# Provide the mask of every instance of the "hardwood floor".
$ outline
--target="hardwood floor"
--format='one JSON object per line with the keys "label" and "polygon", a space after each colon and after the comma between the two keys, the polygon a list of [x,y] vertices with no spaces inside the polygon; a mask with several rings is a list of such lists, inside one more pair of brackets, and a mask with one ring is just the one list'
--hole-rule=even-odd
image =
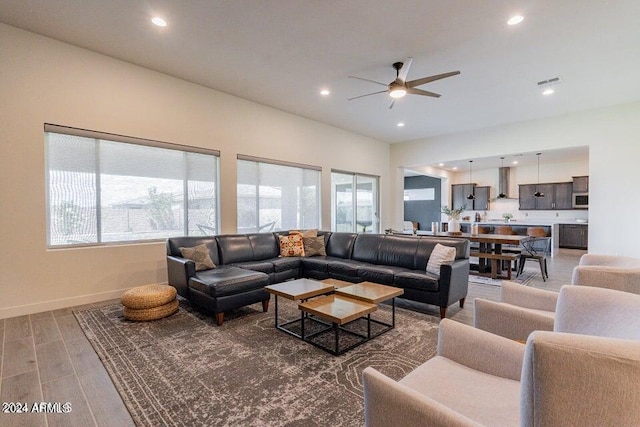
{"label": "hardwood floor", "polygon": [[[101,303],[16,317],[0,321],[0,402],[70,402],[72,410],[69,414],[53,414],[33,413],[11,414],[0,413],[0,425],[23,426],[134,426],[133,422],[110,378],[72,314],[73,309],[105,305],[115,301],[106,301]],[[562,285],[570,283],[572,272],[584,251],[562,249],[556,257],[549,259],[549,280],[543,283],[540,273],[527,285],[557,291]],[[477,296],[498,301],[501,287],[470,283],[469,292],[464,308],[454,305],[450,307],[447,316],[462,323],[473,324],[473,301]],[[397,305],[419,311],[439,318],[439,308],[400,300]]]}

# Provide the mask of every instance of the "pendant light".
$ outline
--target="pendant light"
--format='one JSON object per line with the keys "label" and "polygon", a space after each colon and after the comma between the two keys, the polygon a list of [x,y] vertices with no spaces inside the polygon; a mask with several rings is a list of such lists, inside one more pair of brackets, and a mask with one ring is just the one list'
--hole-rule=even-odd
{"label": "pendant light", "polygon": [[[539,173],[540,159],[540,155],[543,153],[536,153],[537,157],[537,166],[538,182],[538,186],[540,183]],[[536,190],[538,190],[534,193],[534,197],[539,198],[544,197],[544,193],[541,193],[536,186]]]}
{"label": "pendant light", "polygon": [[[505,193],[504,192],[500,192],[500,194],[496,197],[499,199],[503,199],[507,197]],[[504,168],[504,156],[502,156],[501,159],[501,172]],[[502,176],[501,174],[500,176]],[[500,186],[502,186],[501,184]]]}
{"label": "pendant light", "polygon": [[[469,178],[470,185],[472,185],[472,166],[473,160],[470,160],[469,163],[470,167],[469,165],[470,180]],[[469,200],[475,200],[475,197],[473,193],[473,189],[472,187],[472,191],[466,198]]]}

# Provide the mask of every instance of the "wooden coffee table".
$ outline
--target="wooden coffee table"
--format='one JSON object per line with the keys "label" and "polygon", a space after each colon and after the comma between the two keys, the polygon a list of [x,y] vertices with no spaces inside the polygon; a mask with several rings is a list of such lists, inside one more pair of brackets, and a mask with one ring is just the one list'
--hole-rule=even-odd
{"label": "wooden coffee table", "polygon": [[[335,288],[333,285],[310,279],[299,279],[266,286],[264,289],[268,292],[275,295],[275,327],[280,330],[296,337],[303,339],[304,329],[304,321],[305,313],[301,311],[301,318],[288,321],[282,323],[278,323],[278,296],[283,297],[294,301],[299,300],[304,302],[311,298],[333,292]],[[302,335],[284,327],[298,322],[302,323],[301,324]]]}
{"label": "wooden coffee table", "polygon": [[[299,305],[301,312],[310,314],[331,322],[334,336],[334,344],[333,348],[312,340],[313,337],[328,331],[328,329],[324,329],[305,336],[304,321],[302,324],[302,339],[307,342],[334,355],[339,355],[371,339],[371,321],[370,314],[377,310],[377,305],[349,297],[335,294],[320,297],[310,301],[304,302]],[[367,336],[344,328],[341,326],[365,316],[367,317]],[[361,339],[345,348],[340,349],[339,342],[340,331],[357,336]]]}
{"label": "wooden coffee table", "polygon": [[374,322],[387,327],[387,328],[377,333],[375,336],[379,335],[395,327],[395,298],[403,294],[404,290],[400,288],[368,282],[363,282],[336,289],[336,294],[374,304],[378,304],[384,301],[391,299],[392,311],[392,319],[390,324],[379,320],[371,319]]}

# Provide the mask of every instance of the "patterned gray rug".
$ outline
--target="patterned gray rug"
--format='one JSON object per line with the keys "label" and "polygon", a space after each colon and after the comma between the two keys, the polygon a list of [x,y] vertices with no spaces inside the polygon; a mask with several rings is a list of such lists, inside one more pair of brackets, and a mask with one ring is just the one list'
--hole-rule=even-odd
{"label": "patterned gray rug", "polygon": [[[179,313],[159,321],[140,323],[125,320],[119,304],[75,312],[76,318],[105,366],[136,424],[141,426],[354,426],[363,424],[364,416],[361,374],[365,367],[372,366],[394,379],[399,379],[436,354],[438,320],[428,315],[401,309],[396,310],[396,328],[338,357],[329,354],[282,332],[274,329],[273,307],[265,314],[258,303],[226,315],[223,327],[217,327],[212,317],[193,309],[188,302],[181,300]],[[300,314],[292,301],[280,299],[280,315],[285,319],[295,319]],[[390,319],[390,307],[382,305],[371,317]]]}

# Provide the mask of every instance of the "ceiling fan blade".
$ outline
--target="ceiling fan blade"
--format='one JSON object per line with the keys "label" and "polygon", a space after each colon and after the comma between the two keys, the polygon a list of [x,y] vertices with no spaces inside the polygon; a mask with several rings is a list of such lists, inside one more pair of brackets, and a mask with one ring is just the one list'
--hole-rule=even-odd
{"label": "ceiling fan blade", "polygon": [[406,82],[406,87],[411,88],[422,85],[427,83],[446,78],[460,74],[460,71],[453,71],[455,72],[450,72],[431,76]]}
{"label": "ceiling fan blade", "polygon": [[436,93],[423,90],[409,87],[407,87],[407,93],[410,94],[426,96],[437,98],[438,98],[442,95]]}
{"label": "ceiling fan blade", "polygon": [[373,83],[387,87],[389,85],[381,82],[379,82],[368,79],[355,76],[347,76],[350,78],[366,81],[372,83]]}
{"label": "ceiling fan blade", "polygon": [[395,99],[392,99],[392,100],[388,108],[391,109],[392,109],[395,103]]}
{"label": "ceiling fan blade", "polygon": [[396,81],[400,81],[401,83],[405,83],[413,58],[408,56],[403,64],[403,65],[399,71]]}
{"label": "ceiling fan blade", "polygon": [[382,90],[384,91],[375,92],[362,95],[347,99],[349,101],[365,97],[377,94],[389,92],[386,90]]}

